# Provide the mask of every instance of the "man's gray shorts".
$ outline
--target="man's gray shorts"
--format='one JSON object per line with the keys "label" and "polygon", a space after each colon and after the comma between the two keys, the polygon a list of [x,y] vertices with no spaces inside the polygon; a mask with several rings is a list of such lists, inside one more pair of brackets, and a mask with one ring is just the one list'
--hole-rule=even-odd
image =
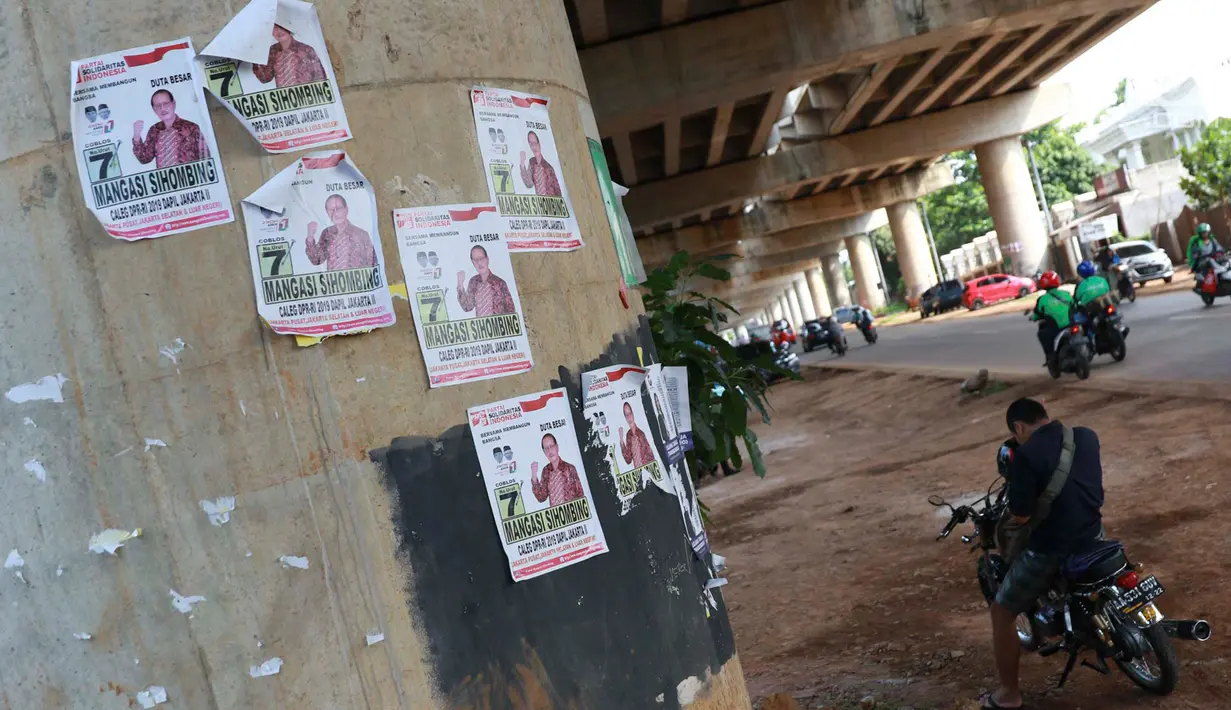
{"label": "man's gray shorts", "polygon": [[1015,614],[1020,614],[1030,611],[1036,601],[1048,591],[1055,576],[1060,572],[1065,557],[1041,554],[1026,550],[1012,564],[996,595],[995,603]]}

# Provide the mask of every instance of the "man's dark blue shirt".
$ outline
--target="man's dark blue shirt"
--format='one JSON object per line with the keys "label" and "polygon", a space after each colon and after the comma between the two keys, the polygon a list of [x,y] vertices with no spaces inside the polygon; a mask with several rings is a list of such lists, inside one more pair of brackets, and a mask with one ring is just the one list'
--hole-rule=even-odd
{"label": "man's dark blue shirt", "polygon": [[[1081,551],[1097,539],[1102,530],[1101,509],[1104,499],[1099,441],[1094,431],[1077,426],[1074,430],[1075,453],[1067,483],[1053,502],[1049,515],[1031,534],[1027,549],[1046,555],[1066,555]],[[1013,515],[1025,517],[1033,516],[1039,498],[1046,488],[1059,462],[1063,437],[1063,425],[1058,421],[1052,421],[1036,430],[1027,442],[1017,448],[1009,474],[1009,509]]]}

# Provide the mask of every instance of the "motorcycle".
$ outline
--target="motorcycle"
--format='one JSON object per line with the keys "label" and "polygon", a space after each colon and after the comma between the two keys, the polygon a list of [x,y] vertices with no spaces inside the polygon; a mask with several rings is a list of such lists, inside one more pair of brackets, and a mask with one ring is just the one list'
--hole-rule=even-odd
{"label": "motorcycle", "polygon": [[1134,284],[1129,277],[1129,268],[1127,264],[1118,264],[1113,267],[1117,274],[1116,281],[1118,296],[1120,301],[1127,300],[1131,303],[1136,301],[1136,289]]}
{"label": "motorcycle", "polygon": [[1115,362],[1120,362],[1126,358],[1126,339],[1130,331],[1129,327],[1123,324],[1123,318],[1117,307],[1111,304],[1091,303],[1085,308],[1085,316],[1088,324],[1087,333],[1093,345],[1094,354],[1110,354]]}
{"label": "motorcycle", "polygon": [[848,345],[847,340],[844,334],[838,334],[840,335],[835,335],[830,338],[828,344],[830,351],[840,357],[843,357],[846,353],[848,349]]}
{"label": "motorcycle", "polygon": [[1072,372],[1081,380],[1089,379],[1090,371],[1090,364],[1095,354],[1086,331],[1088,320],[1083,312],[1074,312],[1073,323],[1068,327],[1063,329],[1055,338],[1052,355],[1047,362],[1048,372],[1053,379],[1059,379],[1064,372]]}
{"label": "motorcycle", "polygon": [[[1212,636],[1211,625],[1205,620],[1167,620],[1154,602],[1166,591],[1155,576],[1143,574],[1145,566],[1131,562],[1122,543],[1108,540],[1099,541],[1092,550],[1069,557],[1047,593],[1017,619],[1017,636],[1023,649],[1047,657],[1064,651],[1069,656],[1057,687],[1063,688],[1083,651],[1095,651],[1097,663],[1082,659],[1081,665],[1109,676],[1108,658],[1136,685],[1153,694],[1163,696],[1170,694],[1179,682],[1180,665],[1171,639],[1205,642]],[[997,537],[998,524],[1007,509],[1008,483],[1000,476],[980,501],[955,507],[936,495],[928,499],[933,506],[949,508],[952,517],[936,540],[946,539],[958,524],[974,523],[974,531],[960,539],[978,553],[977,578],[982,593],[990,607],[1010,565],[1001,555]]]}
{"label": "motorcycle", "polygon": [[871,345],[875,344],[878,339],[878,334],[874,325],[870,323],[861,323],[858,326],[867,344]]}
{"label": "motorcycle", "polygon": [[1226,253],[1220,250],[1204,260],[1195,273],[1196,284],[1193,290],[1200,296],[1205,305],[1212,306],[1217,297],[1231,296],[1231,264]]}

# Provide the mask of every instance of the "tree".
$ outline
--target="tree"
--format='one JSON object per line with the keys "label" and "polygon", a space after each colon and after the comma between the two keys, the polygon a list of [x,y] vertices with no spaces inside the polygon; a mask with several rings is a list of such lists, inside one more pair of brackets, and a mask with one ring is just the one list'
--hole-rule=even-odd
{"label": "tree", "polygon": [[893,239],[891,230],[887,224],[872,230],[869,234],[881,259],[881,267],[883,271],[886,285],[890,291],[891,298],[901,298],[904,294],[904,289],[898,289],[897,285],[902,281],[900,265],[896,255],[896,245]]}
{"label": "tree", "polygon": [[969,150],[950,154],[945,158],[954,174],[955,184],[924,196],[922,201],[928,213],[938,252],[945,254],[994,229],[974,152]]}
{"label": "tree", "polygon": [[1206,127],[1200,139],[1193,147],[1180,150],[1181,161],[1189,176],[1181,179],[1181,187],[1200,211],[1208,211],[1225,203],[1231,195],[1231,119],[1219,118]]}
{"label": "tree", "polygon": [[1077,124],[1061,129],[1054,122],[1026,134],[1025,138],[1034,148],[1034,154],[1043,184],[1043,191],[1049,205],[1070,200],[1076,195],[1094,191],[1093,181],[1101,172],[1090,154],[1077,143],[1076,135],[1084,128],[1084,124]]}
{"label": "tree", "polygon": [[1122,78],[1115,89],[1115,103],[1112,104],[1112,107],[1116,107],[1125,103],[1126,98],[1128,78]]}

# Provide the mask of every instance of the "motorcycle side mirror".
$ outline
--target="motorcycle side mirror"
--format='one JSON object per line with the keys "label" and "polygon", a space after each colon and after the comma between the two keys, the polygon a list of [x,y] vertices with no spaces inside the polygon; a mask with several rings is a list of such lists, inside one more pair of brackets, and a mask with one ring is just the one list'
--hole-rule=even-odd
{"label": "motorcycle side mirror", "polygon": [[929,504],[936,507],[942,507],[948,505],[946,501],[941,497],[937,495],[933,495],[928,498]]}

